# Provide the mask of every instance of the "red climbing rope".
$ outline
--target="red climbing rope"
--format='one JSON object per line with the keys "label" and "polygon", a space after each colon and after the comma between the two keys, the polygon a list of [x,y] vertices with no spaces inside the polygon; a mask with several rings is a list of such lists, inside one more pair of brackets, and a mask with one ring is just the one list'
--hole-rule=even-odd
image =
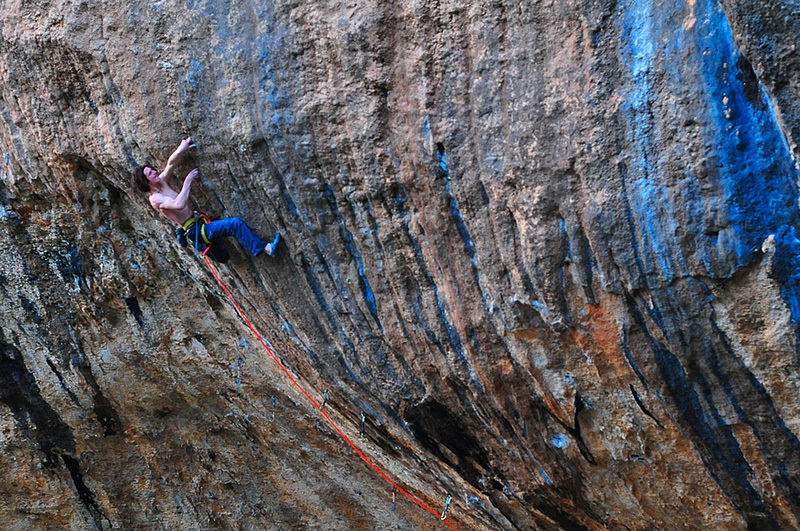
{"label": "red climbing rope", "polygon": [[454,525],[445,519],[441,518],[440,514],[418,499],[396,483],[363,453],[337,425],[318,403],[290,373],[257,331],[233,297],[204,252],[202,256],[213,275],[241,318],[245,323],[283,373],[294,385],[322,415],[333,429],[362,460],[380,476],[397,490],[418,506],[434,516],[442,520],[452,531],[457,531]]}

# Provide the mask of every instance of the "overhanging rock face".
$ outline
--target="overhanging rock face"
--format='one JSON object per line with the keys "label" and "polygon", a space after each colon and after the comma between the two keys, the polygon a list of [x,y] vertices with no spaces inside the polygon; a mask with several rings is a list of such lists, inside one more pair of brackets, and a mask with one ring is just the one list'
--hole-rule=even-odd
{"label": "overhanging rock face", "polygon": [[[601,2],[443,3],[147,2],[21,2],[0,6],[0,448],[0,519],[5,529],[458,529],[792,529],[800,527],[800,441],[798,325],[800,318],[797,143],[800,133],[797,5],[778,1]],[[285,238],[277,257],[253,257],[235,243],[219,274],[280,360],[342,429],[385,474],[438,515],[451,495],[445,522],[411,502],[360,460],[278,368],[239,318],[202,260],[173,241],[172,228],[128,182],[136,164],[162,165],[181,138],[191,135],[199,145],[176,171],[179,178],[198,166],[194,205],[213,217],[239,216],[265,238],[280,230]]]}

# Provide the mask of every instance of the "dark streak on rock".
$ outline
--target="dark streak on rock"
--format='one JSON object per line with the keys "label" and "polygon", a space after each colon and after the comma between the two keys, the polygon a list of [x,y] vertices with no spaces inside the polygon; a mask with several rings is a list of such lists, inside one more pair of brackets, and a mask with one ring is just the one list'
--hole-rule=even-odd
{"label": "dark streak on rock", "polygon": [[21,295],[19,295],[19,299],[22,306],[26,313],[31,319],[35,324],[40,325],[43,323],[43,319],[35,305],[28,299]]}
{"label": "dark streak on rock", "polygon": [[26,435],[35,441],[37,448],[44,453],[44,463],[51,468],[57,464],[57,455],[64,453],[72,453],[76,450],[72,432],[46,400],[42,396],[35,379],[26,366],[21,352],[14,346],[6,342],[0,331],[0,401],[9,407],[17,424]]}
{"label": "dark streak on rock", "polygon": [[764,503],[758,491],[750,482],[752,471],[730,427],[721,416],[713,401],[713,387],[696,363],[691,361],[686,367],[677,356],[648,333],[644,318],[630,295],[628,305],[630,312],[646,335],[658,367],[675,406],[680,414],[680,419],[691,431],[696,439],[703,461],[711,475],[739,510],[742,515],[754,529],[780,529],[780,525],[770,513],[765,511]]}
{"label": "dark streak on rock", "polygon": [[378,314],[374,293],[366,274],[363,259],[352,233],[347,227],[344,217],[338,207],[334,193],[329,183],[325,183],[325,188],[324,195],[328,202],[330,208],[337,220],[340,228],[340,233],[346,249],[355,261],[359,279],[359,285],[362,297],[366,303],[373,318],[380,331],[382,327]]}
{"label": "dark streak on rock", "polygon": [[124,300],[129,310],[136,320],[140,327],[144,327],[145,323],[144,322],[143,314],[140,307],[137,297],[130,296],[132,297],[125,297]]}
{"label": "dark streak on rock", "polygon": [[[95,494],[91,490],[86,484],[80,469],[80,465],[78,461],[68,455],[61,455],[62,459],[71,476],[79,498],[86,509],[90,514],[93,519],[96,526],[100,529],[112,529],[110,522],[100,509],[97,503]],[[104,527],[103,524],[104,519],[108,525]]]}
{"label": "dark streak on rock", "polygon": [[581,431],[579,419],[579,414],[586,409],[586,405],[579,393],[576,393],[574,401],[575,406],[574,421],[574,429],[568,426],[564,426],[576,441],[580,452],[584,459],[589,463],[593,465],[597,465],[596,461],[592,455],[581,434]]}
{"label": "dark streak on rock", "polygon": [[[408,224],[404,222],[403,226],[406,236],[413,247],[418,266],[428,286],[432,289],[434,296],[439,319],[449,340],[450,344],[467,375],[470,375],[470,366],[463,349],[463,342],[458,332],[453,326],[448,318],[448,311],[439,293],[439,288],[427,266],[420,244],[412,234]],[[445,349],[434,331],[430,329],[423,314],[421,306],[415,306],[415,312],[420,323],[426,331],[429,339],[444,353]],[[400,213],[402,218],[405,219],[405,195],[399,190],[397,195],[396,206]],[[479,382],[472,382],[479,386]]]}
{"label": "dark streak on rock", "polygon": [[110,401],[103,393],[93,374],[89,365],[85,363],[81,363],[78,368],[87,383],[93,391],[93,410],[98,420],[103,427],[105,436],[117,435],[118,431],[122,425],[120,418]]}
{"label": "dark streak on rock", "polygon": [[67,393],[73,403],[80,407],[80,402],[76,395],[67,387],[66,382],[62,373],[58,369],[54,363],[48,358],[46,358],[46,362],[58,379],[61,385],[62,390]]}
{"label": "dark streak on rock", "polygon": [[480,488],[479,479],[486,471],[491,469],[489,458],[477,440],[471,435],[470,431],[460,424],[458,418],[443,405],[435,400],[426,400],[416,405],[408,407],[403,414],[404,419],[414,435],[427,450],[440,459],[459,471],[460,475],[476,488]]}
{"label": "dark streak on rock", "polygon": [[648,409],[644,404],[639,394],[635,388],[631,383],[629,386],[635,401],[642,411],[656,423],[660,428],[664,429],[664,427],[661,423]]}

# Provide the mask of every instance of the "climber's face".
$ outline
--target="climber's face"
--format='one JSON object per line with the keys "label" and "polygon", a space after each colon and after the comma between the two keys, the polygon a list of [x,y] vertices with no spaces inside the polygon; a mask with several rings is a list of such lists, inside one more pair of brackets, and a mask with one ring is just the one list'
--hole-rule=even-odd
{"label": "climber's face", "polygon": [[145,176],[150,183],[156,183],[158,180],[159,175],[157,171],[147,166],[143,168],[143,172]]}

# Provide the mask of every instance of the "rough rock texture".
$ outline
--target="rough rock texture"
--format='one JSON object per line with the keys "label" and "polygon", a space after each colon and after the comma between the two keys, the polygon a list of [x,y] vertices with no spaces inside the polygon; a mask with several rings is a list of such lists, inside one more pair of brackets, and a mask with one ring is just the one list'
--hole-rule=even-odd
{"label": "rough rock texture", "polygon": [[317,397],[331,390],[326,408],[354,441],[396,481],[438,512],[452,494],[447,521],[460,530],[651,529],[792,529],[800,527],[798,325],[800,318],[797,158],[800,154],[800,71],[796,45],[800,15],[797,2],[726,0],[671,2],[532,0],[517,2],[275,2],[14,0],[0,3],[0,424],[0,519],[4,529],[315,529],[335,530],[446,529],[446,525],[401,496],[359,460],[283,376],[242,323],[202,262],[172,241],[172,229],[127,182],[135,164],[161,164],[185,134],[200,145],[177,173],[202,168],[193,198],[211,216],[238,215],[267,238],[277,229],[286,236],[278,258],[254,258],[232,243],[233,260],[219,269],[252,320],[296,377]]}

